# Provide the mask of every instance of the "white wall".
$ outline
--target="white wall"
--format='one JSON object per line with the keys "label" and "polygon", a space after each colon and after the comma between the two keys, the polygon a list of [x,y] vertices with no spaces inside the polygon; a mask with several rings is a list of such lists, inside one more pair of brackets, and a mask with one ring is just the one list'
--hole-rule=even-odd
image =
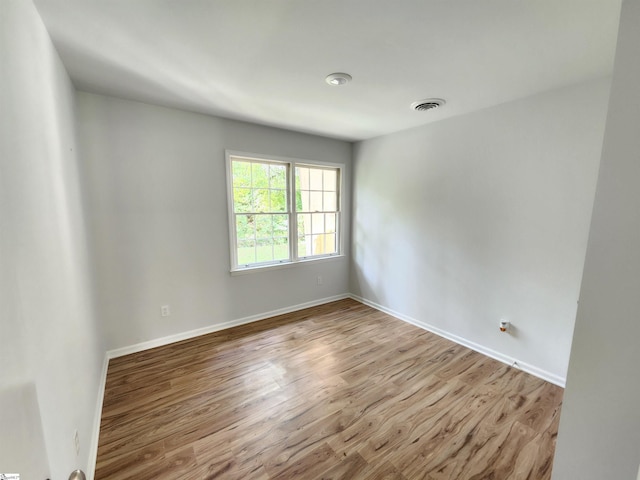
{"label": "white wall", "polygon": [[[348,293],[348,261],[344,258],[258,273],[231,276],[224,149],[342,163],[347,165],[346,186],[350,181],[351,147],[349,143],[86,93],[78,93],[80,136],[87,166],[86,177],[97,263],[99,300],[108,349],[114,349],[333,296]],[[160,305],[171,306],[171,317],[160,317]],[[317,275],[323,275],[324,285],[317,286]],[[343,209],[350,210],[348,194]],[[350,220],[346,212],[345,226]]]}
{"label": "white wall", "polygon": [[627,0],[623,4],[609,110],[582,285],[553,473],[553,478],[559,480],[571,479],[588,480],[614,479],[618,480],[635,479],[640,461],[640,351],[638,347],[640,336],[640,63],[640,1]]}
{"label": "white wall", "polygon": [[[1,0],[0,5],[0,56],[2,63],[0,90],[1,119],[0,160],[0,214],[2,233],[0,240],[0,276],[2,351],[2,368],[0,372],[0,404],[4,410],[0,420],[0,433],[12,441],[11,449],[0,449],[0,471],[25,472],[25,479],[66,478],[74,468],[87,468],[104,349],[100,339],[92,304],[91,275],[79,181],[74,112],[74,90],[35,8],[29,0]],[[81,450],[77,458],[73,441],[74,429],[79,431]]]}
{"label": "white wall", "polygon": [[49,477],[49,469],[35,384],[31,382],[21,382],[13,385],[0,387],[0,426],[2,433],[0,437],[0,473],[20,473],[21,478],[27,480],[43,480]]}
{"label": "white wall", "polygon": [[[609,81],[605,79],[555,91],[398,133],[361,142],[354,147],[353,233],[351,292],[409,319],[427,325],[503,359],[515,359],[533,372],[561,384],[566,374],[607,107]],[[510,334],[499,334],[498,324],[501,317],[513,322]]]}

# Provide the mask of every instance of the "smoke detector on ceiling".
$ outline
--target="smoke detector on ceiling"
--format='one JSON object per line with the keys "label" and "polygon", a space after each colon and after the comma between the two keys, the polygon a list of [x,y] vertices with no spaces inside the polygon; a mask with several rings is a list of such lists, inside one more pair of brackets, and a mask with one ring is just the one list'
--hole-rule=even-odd
{"label": "smoke detector on ceiling", "polygon": [[351,74],[343,73],[333,73],[328,75],[325,80],[327,84],[334,86],[341,86],[346,84],[352,80]]}
{"label": "smoke detector on ceiling", "polygon": [[423,111],[432,110],[442,106],[446,103],[445,100],[437,98],[431,98],[414,102],[410,105],[412,109],[418,111]]}

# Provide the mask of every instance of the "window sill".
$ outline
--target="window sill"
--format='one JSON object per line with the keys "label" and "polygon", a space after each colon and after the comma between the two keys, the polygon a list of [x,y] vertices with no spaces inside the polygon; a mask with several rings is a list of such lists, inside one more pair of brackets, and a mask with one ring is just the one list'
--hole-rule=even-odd
{"label": "window sill", "polygon": [[230,273],[233,276],[264,272],[269,271],[288,268],[296,267],[311,264],[309,263],[328,262],[344,259],[346,255],[342,254],[310,259],[299,260],[294,262],[257,266],[231,270]]}

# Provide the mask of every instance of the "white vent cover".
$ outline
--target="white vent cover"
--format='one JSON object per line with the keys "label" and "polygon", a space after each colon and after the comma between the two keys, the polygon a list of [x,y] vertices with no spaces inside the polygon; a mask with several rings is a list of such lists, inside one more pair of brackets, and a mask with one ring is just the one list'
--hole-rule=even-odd
{"label": "white vent cover", "polygon": [[417,101],[411,104],[411,109],[418,111],[425,111],[435,109],[445,104],[445,100],[437,98],[428,99]]}

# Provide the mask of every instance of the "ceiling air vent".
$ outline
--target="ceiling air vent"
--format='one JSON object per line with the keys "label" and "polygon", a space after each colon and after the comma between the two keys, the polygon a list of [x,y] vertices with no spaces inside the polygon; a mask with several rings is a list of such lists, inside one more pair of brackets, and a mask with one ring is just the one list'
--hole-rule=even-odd
{"label": "ceiling air vent", "polygon": [[442,99],[432,98],[430,99],[422,100],[415,102],[411,104],[411,108],[417,111],[423,111],[432,110],[437,108],[447,103]]}

